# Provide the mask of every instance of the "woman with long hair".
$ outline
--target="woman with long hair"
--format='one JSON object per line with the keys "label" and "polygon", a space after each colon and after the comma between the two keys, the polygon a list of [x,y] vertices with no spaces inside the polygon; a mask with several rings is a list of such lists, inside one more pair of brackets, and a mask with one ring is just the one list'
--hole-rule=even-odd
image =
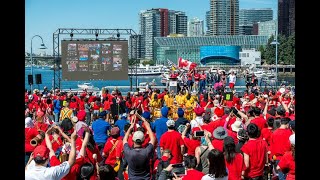
{"label": "woman with long hair", "polygon": [[223,153],[216,149],[212,149],[208,154],[209,172],[209,174],[207,174],[204,176],[203,176],[201,180],[228,180],[228,175],[225,162]]}
{"label": "woman with long hair", "polygon": [[224,144],[223,148],[226,166],[228,170],[229,176],[228,180],[241,180],[241,176],[244,174],[245,166],[243,158],[243,156],[241,153],[237,153],[235,147],[235,143],[233,138],[229,136],[227,136],[224,140]]}

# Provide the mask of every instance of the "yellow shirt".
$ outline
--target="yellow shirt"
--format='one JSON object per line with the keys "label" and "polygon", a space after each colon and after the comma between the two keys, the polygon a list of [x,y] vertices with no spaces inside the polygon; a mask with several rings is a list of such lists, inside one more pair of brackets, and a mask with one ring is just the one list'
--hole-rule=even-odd
{"label": "yellow shirt", "polygon": [[175,99],[176,97],[176,101],[178,105],[179,106],[183,106],[185,104],[186,100],[186,96],[184,95],[176,95]]}
{"label": "yellow shirt", "polygon": [[160,99],[154,100],[156,99],[152,99],[151,102],[151,106],[154,108],[161,108],[161,100]]}
{"label": "yellow shirt", "polygon": [[168,107],[172,107],[174,104],[174,98],[172,97],[167,97],[167,100],[166,98],[165,102],[167,106]]}

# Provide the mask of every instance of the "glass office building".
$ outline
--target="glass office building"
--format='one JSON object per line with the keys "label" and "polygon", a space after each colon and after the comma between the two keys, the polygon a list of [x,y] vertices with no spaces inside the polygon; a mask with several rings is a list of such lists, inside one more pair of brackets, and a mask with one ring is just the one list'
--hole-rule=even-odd
{"label": "glass office building", "polygon": [[183,59],[187,59],[193,62],[200,64],[201,57],[200,56],[200,48],[203,46],[240,46],[240,49],[245,48],[253,48],[258,49],[261,45],[266,47],[268,40],[268,36],[250,35],[244,36],[246,35],[240,36],[215,36],[193,37],[155,37],[154,40],[155,44],[154,49],[154,58],[157,64],[167,64],[167,59],[177,64],[178,57],[182,57]]}

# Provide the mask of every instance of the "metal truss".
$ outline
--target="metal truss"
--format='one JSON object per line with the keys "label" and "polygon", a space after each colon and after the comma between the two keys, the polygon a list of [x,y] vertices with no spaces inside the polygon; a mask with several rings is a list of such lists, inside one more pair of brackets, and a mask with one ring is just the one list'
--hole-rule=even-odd
{"label": "metal truss", "polygon": [[[60,48],[60,36],[63,35],[67,35],[71,36],[71,40],[73,35],[95,35],[97,40],[98,40],[98,35],[107,35],[112,36],[116,35],[117,36],[126,35],[130,35],[130,37],[136,39],[137,37],[137,33],[132,29],[88,29],[68,28],[58,28],[53,34],[53,51],[54,65],[53,88],[61,88],[61,76],[60,67],[61,63]],[[131,49],[131,58],[132,56],[133,45],[132,42],[130,47]]]}

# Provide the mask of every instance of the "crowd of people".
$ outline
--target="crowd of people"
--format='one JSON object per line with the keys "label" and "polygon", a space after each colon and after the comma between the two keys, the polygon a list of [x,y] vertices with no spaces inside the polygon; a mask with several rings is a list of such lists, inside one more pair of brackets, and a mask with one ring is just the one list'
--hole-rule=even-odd
{"label": "crowd of people", "polygon": [[[178,92],[148,88],[145,92],[137,91],[123,95],[116,89],[110,92],[105,88],[100,96],[85,90],[79,93],[63,92],[59,89],[50,90],[46,88],[41,91],[37,89],[25,92],[25,180],[44,179],[72,179],[76,180],[81,179],[100,180],[104,179],[135,180],[164,180],[169,179],[182,180],[238,180],[242,179],[253,180],[273,179],[290,180],[295,179],[295,99],[294,92],[291,87],[283,86],[271,89],[249,86],[242,96],[234,90],[235,76],[228,77],[231,81],[227,84],[225,74],[220,74],[219,81],[220,85],[216,87],[208,87],[199,82],[197,89],[189,87],[180,88]],[[195,77],[190,75],[190,81],[195,82]]]}

